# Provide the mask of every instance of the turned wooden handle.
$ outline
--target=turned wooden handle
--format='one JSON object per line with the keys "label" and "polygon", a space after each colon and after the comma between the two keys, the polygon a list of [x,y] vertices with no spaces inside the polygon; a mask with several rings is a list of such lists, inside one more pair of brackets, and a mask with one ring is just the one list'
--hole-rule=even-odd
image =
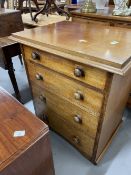
{"label": "turned wooden handle", "polygon": [[79,91],[78,91],[74,93],[74,96],[76,100],[83,100],[84,98],[83,94]]}
{"label": "turned wooden handle", "polygon": [[76,77],[84,77],[85,75],[85,73],[83,69],[78,67],[76,69],[75,67],[74,74]]}
{"label": "turned wooden handle", "polygon": [[43,80],[43,76],[41,74],[37,73],[35,77],[36,77],[37,80]]}
{"label": "turned wooden handle", "polygon": [[42,95],[40,95],[39,98],[42,102],[46,103],[46,98]]}
{"label": "turned wooden handle", "polygon": [[40,54],[39,53],[34,51],[33,53],[32,51],[32,59],[35,60],[40,60]]}
{"label": "turned wooden handle", "polygon": [[74,117],[74,121],[77,123],[82,124],[82,119],[80,115],[75,115]]}

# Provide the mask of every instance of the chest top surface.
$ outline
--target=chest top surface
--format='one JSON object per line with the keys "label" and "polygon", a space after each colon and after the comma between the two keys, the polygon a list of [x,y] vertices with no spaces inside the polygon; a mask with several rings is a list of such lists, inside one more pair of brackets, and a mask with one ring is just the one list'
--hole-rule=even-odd
{"label": "chest top surface", "polygon": [[53,24],[46,26],[35,28],[36,29],[27,30],[13,34],[13,39],[21,43],[50,52],[51,53],[58,54],[67,58],[67,59],[71,59],[89,65],[93,65],[94,67],[98,67],[102,69],[105,69],[111,72],[117,73],[123,75],[126,71],[130,69],[131,65],[131,50],[130,48],[131,42],[130,38],[131,34],[131,30],[116,27],[104,26],[97,26],[97,27],[92,24],[88,24],[80,22],[72,22],[64,21],[62,22]]}
{"label": "chest top surface", "polygon": [[74,17],[75,15],[77,16],[95,18],[110,20],[128,22],[131,22],[131,16],[124,16],[126,17],[118,16],[114,16],[112,15],[114,7],[105,7],[104,10],[97,10],[97,12],[95,13],[82,13],[80,9],[78,10],[71,11],[71,13]]}
{"label": "chest top surface", "polygon": [[[47,126],[30,112],[28,111],[19,103],[4,90],[1,87],[0,90],[0,138],[0,172],[17,157],[31,145],[43,134],[47,132]],[[25,131],[25,135],[21,137],[15,137],[14,132],[16,131]]]}

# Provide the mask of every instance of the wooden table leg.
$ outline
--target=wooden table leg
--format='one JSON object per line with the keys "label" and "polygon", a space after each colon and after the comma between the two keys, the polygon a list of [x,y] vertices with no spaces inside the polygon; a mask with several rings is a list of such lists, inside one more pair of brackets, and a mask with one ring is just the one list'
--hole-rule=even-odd
{"label": "wooden table leg", "polygon": [[18,87],[14,72],[13,63],[12,64],[12,59],[8,59],[10,60],[8,63],[7,67],[9,76],[13,86],[15,92],[16,98],[19,99],[17,100],[21,102],[21,97]]}
{"label": "wooden table leg", "polygon": [[2,47],[2,49],[4,57],[4,65],[5,65],[4,67],[7,71],[8,69],[8,72],[11,82],[13,86],[13,88],[15,92],[16,98],[19,99],[17,100],[21,102],[21,98],[17,83],[14,72],[14,69],[12,59],[15,56],[21,56],[21,51],[19,43],[8,44],[8,41],[7,44],[5,42],[5,46]]}

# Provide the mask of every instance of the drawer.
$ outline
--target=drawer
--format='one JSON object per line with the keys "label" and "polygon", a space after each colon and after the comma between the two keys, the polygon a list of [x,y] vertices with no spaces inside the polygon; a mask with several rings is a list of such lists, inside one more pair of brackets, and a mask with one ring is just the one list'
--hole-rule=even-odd
{"label": "drawer", "polygon": [[[31,48],[32,47],[23,46],[24,48],[25,59],[28,60],[32,60],[37,63],[63,74],[80,81],[85,83],[96,88],[103,90],[105,89],[107,77],[107,72],[93,67],[84,65],[77,62],[71,61],[61,57],[38,50]],[[34,59],[32,59],[32,53],[34,57]]]}
{"label": "drawer", "polygon": [[[47,113],[44,111],[53,111],[58,115],[60,116],[69,123],[75,128],[84,134],[88,135],[92,138],[95,139],[98,125],[99,117],[92,116],[90,113],[88,113],[75,105],[74,105],[71,103],[58,97],[58,96],[46,91],[35,84],[33,82],[32,87],[33,93],[35,98],[34,99],[36,107],[35,105],[35,107],[38,112],[39,108],[39,104],[42,108],[42,103],[43,105],[43,113]],[[41,100],[41,106],[38,102],[40,102]]]}
{"label": "drawer", "polygon": [[65,120],[63,120],[61,116],[58,116],[55,112],[50,110],[51,111],[48,111],[49,125],[53,130],[57,132],[65,138],[78,149],[86,156],[88,157],[88,158],[92,156],[94,145],[95,140],[90,137],[82,132],[81,132],[75,128],[70,125],[70,123]]}
{"label": "drawer", "polygon": [[43,67],[38,66],[32,63],[28,62],[27,64],[29,75],[31,81],[36,83],[37,84],[42,88],[44,88],[54,94],[58,95],[59,97],[63,98],[80,107],[85,109],[86,111],[94,116],[98,117],[100,115],[103,101],[103,94],[89,88],[88,88],[82,84],[81,84],[77,81],[75,81],[60,74]]}

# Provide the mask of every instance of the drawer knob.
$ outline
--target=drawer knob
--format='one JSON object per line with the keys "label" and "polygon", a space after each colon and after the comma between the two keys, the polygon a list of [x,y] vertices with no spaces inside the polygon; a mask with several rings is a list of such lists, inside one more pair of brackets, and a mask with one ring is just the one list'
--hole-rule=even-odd
{"label": "drawer knob", "polygon": [[42,102],[46,103],[46,98],[42,95],[40,95],[39,98]]}
{"label": "drawer knob", "polygon": [[73,138],[73,142],[76,144],[79,144],[80,142],[80,140],[78,136],[74,136]]}
{"label": "drawer knob", "polygon": [[75,115],[74,117],[74,121],[77,123],[81,124],[82,123],[82,119],[80,115]]}
{"label": "drawer knob", "polygon": [[85,73],[83,69],[78,67],[76,69],[75,67],[74,74],[76,77],[84,77],[85,75]]}
{"label": "drawer knob", "polygon": [[32,52],[32,59],[35,60],[40,60],[40,56],[38,52]]}
{"label": "drawer knob", "polygon": [[78,91],[74,93],[74,96],[76,100],[83,100],[84,98],[83,94],[80,92]]}
{"label": "drawer knob", "polygon": [[43,80],[43,76],[41,74],[37,73],[36,75],[36,79],[39,80]]}

